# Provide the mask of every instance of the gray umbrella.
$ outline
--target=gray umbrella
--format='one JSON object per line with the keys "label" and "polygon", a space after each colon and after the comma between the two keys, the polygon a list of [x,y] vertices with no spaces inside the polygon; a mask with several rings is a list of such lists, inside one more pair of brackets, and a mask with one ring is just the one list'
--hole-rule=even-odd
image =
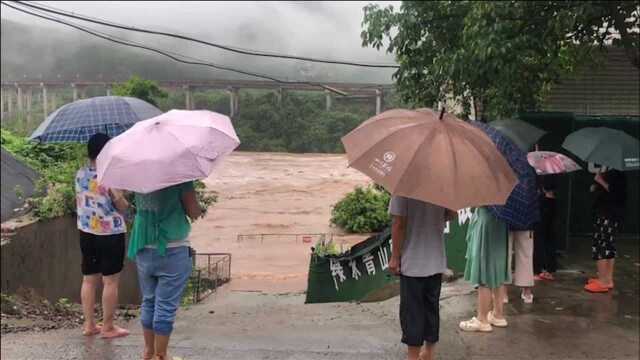
{"label": "gray umbrella", "polygon": [[528,152],[534,144],[536,144],[541,137],[547,133],[545,131],[520,120],[496,120],[488,124],[490,125],[512,140],[521,150]]}
{"label": "gray umbrella", "polygon": [[125,131],[139,121],[148,119],[163,114],[158,108],[142,100],[130,97],[106,96],[80,100],[64,105],[51,114],[47,118],[32,134],[30,138],[44,143],[61,142],[87,142],[90,137],[96,133],[101,132],[113,137]]}
{"label": "gray umbrella", "polygon": [[567,136],[562,146],[586,162],[590,162],[623,171],[640,170],[640,142],[635,138],[622,131],[604,127],[587,127],[574,132]]}

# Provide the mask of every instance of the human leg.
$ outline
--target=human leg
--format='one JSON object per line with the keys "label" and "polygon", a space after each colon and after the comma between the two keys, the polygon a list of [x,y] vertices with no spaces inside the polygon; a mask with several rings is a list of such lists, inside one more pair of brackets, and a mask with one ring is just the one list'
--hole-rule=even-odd
{"label": "human leg", "polygon": [[99,272],[100,274],[99,260],[97,256],[96,242],[95,235],[81,231],[79,233],[79,243],[82,256],[81,269],[83,276],[81,287],[81,300],[83,311],[84,320],[83,331],[83,335],[90,336],[99,333],[99,329],[95,323],[95,304],[96,290],[100,279]]}
{"label": "human leg", "polygon": [[81,298],[84,320],[83,331],[83,335],[88,336],[98,334],[100,331],[96,325],[94,312],[95,306],[95,297],[97,286],[100,280],[100,276],[97,274],[83,276],[81,291]]}
{"label": "human leg", "polygon": [[588,291],[597,293],[606,292],[613,287],[613,283],[611,259],[615,259],[616,251],[614,241],[614,232],[617,224],[603,217],[597,217],[594,223],[594,229],[592,249],[592,258],[596,261],[596,265],[598,272],[598,278],[593,281],[588,282],[584,289]]}
{"label": "human leg", "polygon": [[104,284],[102,297],[103,315],[103,319],[102,338],[115,338],[129,335],[129,331],[114,324],[115,311],[118,304],[118,290],[120,273],[103,277],[103,284]]}
{"label": "human leg", "polygon": [[[552,200],[547,200],[549,203],[547,207],[548,209],[548,218],[545,222],[545,269],[547,273],[552,274],[557,271],[557,257],[556,253],[557,249],[557,241],[554,230],[554,223],[556,211],[556,200],[554,199]],[[549,279],[553,280],[553,276]]]}
{"label": "human leg", "polygon": [[104,286],[102,298],[103,312],[103,322],[102,337],[107,338],[114,338],[128,335],[129,331],[114,325],[114,319],[115,313],[118,303],[118,291],[120,275],[124,265],[125,241],[125,237],[123,233],[114,235],[104,236],[100,238],[100,244],[98,247],[100,255],[100,260]]}
{"label": "human leg", "polygon": [[402,337],[401,341],[407,346],[408,359],[413,360],[419,359],[421,348],[424,343],[424,330],[426,327],[426,310],[424,304],[422,285],[419,278],[408,277],[400,275],[400,320],[402,332]]}
{"label": "human leg", "polygon": [[173,330],[176,313],[181,301],[182,295],[191,274],[192,264],[188,246],[167,249],[166,254],[159,262],[156,274],[158,279],[155,307],[153,322],[153,329],[155,333],[155,355],[160,358],[166,357],[169,342],[169,338]]}
{"label": "human leg", "polygon": [[488,320],[488,315],[492,305],[492,292],[488,287],[482,286],[478,286],[478,299],[477,303],[476,316],[469,320],[463,321],[459,324],[460,329],[464,331],[475,332],[489,332],[493,330]]}
{"label": "human leg", "polygon": [[419,358],[421,360],[434,360],[435,358],[435,344],[428,343],[424,343],[426,344],[422,347]]}
{"label": "human leg", "polygon": [[522,289],[522,297],[526,304],[533,302],[533,297],[532,288],[534,284],[533,259],[533,241],[530,231],[513,231],[514,243],[515,261],[514,284]]}
{"label": "human leg", "polygon": [[136,262],[138,274],[138,280],[142,296],[142,300],[140,308],[140,319],[143,330],[144,338],[144,350],[145,358],[149,353],[151,359],[155,354],[155,340],[153,328],[153,321],[155,309],[156,291],[158,284],[158,280],[154,273],[154,267],[153,249],[143,249],[136,255]]}
{"label": "human leg", "polygon": [[439,340],[440,314],[439,313],[440,307],[439,303],[442,283],[442,274],[437,274],[423,279],[423,296],[426,316],[425,320],[424,339],[425,344],[422,349],[421,354],[421,360],[430,360],[434,359],[435,353],[435,348],[436,344]]}

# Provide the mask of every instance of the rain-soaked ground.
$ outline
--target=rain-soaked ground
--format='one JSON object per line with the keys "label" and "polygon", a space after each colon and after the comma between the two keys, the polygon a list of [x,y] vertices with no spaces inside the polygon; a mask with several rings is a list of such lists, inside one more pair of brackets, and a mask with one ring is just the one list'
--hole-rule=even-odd
{"label": "rain-soaked ground", "polygon": [[[590,294],[582,291],[582,287],[593,266],[588,256],[588,241],[582,241],[571,257],[561,259],[565,271],[558,273],[558,281],[536,284],[534,305],[522,305],[514,288],[510,292],[511,301],[507,308],[509,327],[486,334],[461,333],[457,328],[458,322],[473,315],[475,300],[473,289],[461,281],[447,284],[443,291],[441,318],[441,339],[438,349],[438,359],[548,359],[552,360],[605,359],[638,359],[640,352],[639,274],[640,270],[639,241],[635,239],[620,245],[615,291],[607,294]],[[189,359],[309,359],[403,359],[404,349],[399,343],[398,297],[379,303],[358,304],[350,303],[305,305],[303,294],[268,294],[234,291],[228,288],[210,297],[202,304],[180,311],[172,341],[173,355]],[[138,324],[134,321],[127,326],[132,329],[132,336],[109,341],[83,338],[76,330],[61,330],[44,333],[28,333],[10,334],[2,337],[2,359],[140,359],[142,338]]]}

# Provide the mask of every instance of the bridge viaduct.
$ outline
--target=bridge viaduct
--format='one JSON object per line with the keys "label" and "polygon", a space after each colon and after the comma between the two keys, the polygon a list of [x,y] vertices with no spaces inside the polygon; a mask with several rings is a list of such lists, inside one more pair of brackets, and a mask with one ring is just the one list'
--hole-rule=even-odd
{"label": "bridge viaduct", "polygon": [[[276,91],[280,100],[284,91],[323,91],[325,95],[325,106],[327,111],[331,110],[334,97],[357,99],[375,98],[376,114],[382,111],[384,93],[392,89],[393,85],[387,84],[330,82],[326,83],[278,83],[267,81],[235,80],[158,80],[160,87],[170,91],[182,90],[185,95],[185,109],[194,109],[193,91],[213,89],[224,90],[229,94],[230,114],[232,118],[238,114],[239,106],[238,90],[243,89],[259,89]],[[107,96],[111,95],[111,90],[116,81],[105,81],[61,80],[1,80],[0,111],[3,118],[16,112],[31,115],[34,96],[42,106],[42,115],[45,119],[50,112],[56,109],[58,97],[55,93],[63,89],[72,89],[74,101],[79,99],[87,98],[87,88],[102,88]]]}

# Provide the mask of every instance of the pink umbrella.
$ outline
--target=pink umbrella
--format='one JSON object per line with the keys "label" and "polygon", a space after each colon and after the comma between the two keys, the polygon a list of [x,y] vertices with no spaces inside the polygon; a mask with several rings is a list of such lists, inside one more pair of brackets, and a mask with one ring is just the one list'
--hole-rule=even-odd
{"label": "pink umbrella", "polygon": [[204,110],[195,111],[171,110],[165,114],[137,123],[127,131],[109,141],[98,157],[97,162],[98,181],[107,187],[142,193],[147,193],[184,182],[204,178],[210,175],[216,165],[240,144],[230,119],[224,115]]}
{"label": "pink umbrella", "polygon": [[546,151],[536,151],[534,152],[530,152],[527,156],[529,164],[536,169],[537,174],[541,175],[565,173],[576,171],[582,169],[575,161],[564,155],[559,153]]}

